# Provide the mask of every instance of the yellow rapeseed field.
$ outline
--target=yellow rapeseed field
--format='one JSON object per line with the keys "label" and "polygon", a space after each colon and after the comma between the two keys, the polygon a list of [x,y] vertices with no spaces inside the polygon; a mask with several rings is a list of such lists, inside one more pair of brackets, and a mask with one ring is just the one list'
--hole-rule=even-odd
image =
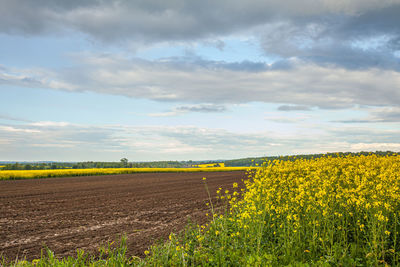
{"label": "yellow rapeseed field", "polygon": [[83,169],[69,169],[47,170],[6,170],[0,171],[0,180],[18,179],[44,178],[49,177],[76,176],[102,175],[113,174],[128,174],[133,173],[156,172],[201,172],[224,171],[234,171],[247,170],[247,167],[213,167],[209,168],[105,168]]}
{"label": "yellow rapeseed field", "polygon": [[204,164],[192,165],[193,167],[204,168],[208,168],[213,167],[217,165],[219,165],[219,167],[225,167],[225,164],[223,163],[207,163],[209,164]]}
{"label": "yellow rapeseed field", "polygon": [[231,189],[218,188],[217,192],[219,200],[227,201],[226,211],[221,214],[215,211],[211,201],[209,204],[211,221],[208,225],[195,227],[190,234],[186,232],[184,241],[176,237],[162,248],[154,246],[147,261],[152,264],[192,265],[277,266],[400,266],[400,156],[379,156],[375,155],[359,156],[349,156],[337,157],[328,156],[316,159],[295,159],[291,161],[278,160],[266,163],[258,169],[254,169],[245,183],[246,188],[242,189],[235,183]]}
{"label": "yellow rapeseed field", "polygon": [[230,202],[233,208],[237,213],[235,221],[241,229],[246,229],[243,234],[249,238],[256,236],[258,249],[262,245],[274,251],[278,245],[281,249],[280,254],[285,254],[285,257],[302,259],[324,257],[332,257],[336,259],[351,257],[363,258],[364,263],[372,264],[389,262],[398,264],[400,229],[400,156],[384,156],[370,155],[364,156],[328,157],[310,160],[300,159],[293,161],[276,161],[267,163],[253,174],[253,179],[247,181],[247,190],[242,200]]}

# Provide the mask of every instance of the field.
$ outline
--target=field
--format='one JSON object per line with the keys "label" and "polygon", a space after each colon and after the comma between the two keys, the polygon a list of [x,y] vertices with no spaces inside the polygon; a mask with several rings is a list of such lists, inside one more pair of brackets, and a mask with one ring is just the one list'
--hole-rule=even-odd
{"label": "field", "polygon": [[[99,258],[77,256],[72,258],[61,260],[63,265],[91,265],[96,266],[113,265],[148,266],[340,266],[400,266],[400,155],[365,155],[341,155],[307,159],[275,160],[241,175],[247,177],[242,184],[237,172],[225,173],[207,173],[207,178],[202,178],[202,173],[168,175],[187,177],[191,182],[182,182],[177,178],[166,195],[178,201],[171,201],[153,193],[136,203],[135,207],[140,210],[143,205],[148,207],[141,223],[156,222],[143,240],[146,245],[132,248],[139,256],[142,249],[153,243],[152,233],[167,229],[159,236],[168,237],[166,241],[152,246],[144,251],[145,258],[129,258],[124,244]],[[135,217],[126,217],[130,210],[123,209],[127,204],[120,206],[111,203],[122,203],[115,199],[122,198],[123,194],[116,194],[112,197],[103,196],[106,200],[102,205],[90,204],[96,208],[87,210],[89,214],[81,217],[89,222],[102,210],[117,209],[116,213],[104,212],[110,216],[105,221],[119,225],[116,216],[129,225],[128,229],[136,229],[133,224]],[[8,219],[2,221],[7,232],[17,231],[15,225],[23,222],[13,210],[18,201],[5,200]],[[99,218],[87,226],[82,232],[96,231],[102,227],[104,219]],[[86,212],[86,204],[81,200],[72,206],[77,218]],[[56,248],[71,247],[80,240],[74,240],[74,234],[68,233],[63,244],[59,244]],[[89,252],[100,240],[93,234],[84,234]],[[33,207],[24,210],[28,215],[27,219],[31,225],[29,213],[35,212],[36,203],[42,203],[31,198],[32,193],[25,193]],[[192,224],[179,234],[187,214],[192,214],[197,224]],[[61,262],[50,254],[41,258],[38,262],[53,265]],[[158,186],[156,180],[152,182],[156,192],[166,190],[170,180],[166,179]],[[18,245],[27,241],[17,233],[14,237],[14,252]],[[53,207],[57,210],[64,205],[50,201],[45,206],[47,210]],[[68,221],[64,225],[54,224],[55,233],[74,222]],[[213,195],[208,199],[199,179]],[[111,240],[126,229],[116,227],[119,232],[108,236]],[[132,239],[136,233],[128,234],[128,250]],[[23,181],[2,181],[7,182],[38,182],[43,180],[27,180]],[[44,231],[47,220],[44,220],[39,232]],[[52,188],[46,197],[52,200]],[[37,247],[38,240],[28,240]],[[18,193],[11,189],[14,200]],[[47,211],[46,216],[57,216]],[[160,213],[167,212],[162,220]],[[56,181],[59,179],[47,179],[46,181]],[[202,216],[206,211],[210,217]],[[164,228],[160,225],[174,226]],[[87,191],[82,196],[91,194]],[[159,205],[166,207],[160,210]],[[34,221],[40,221],[40,216]],[[172,229],[174,233],[167,234]]]}
{"label": "field", "polygon": [[68,169],[46,170],[6,170],[0,171],[0,180],[28,179],[43,178],[56,177],[79,176],[104,175],[119,174],[146,173],[168,173],[191,172],[216,172],[223,171],[221,172],[232,171],[244,171],[248,169],[248,167],[210,167],[206,168],[104,168],[82,169]]}
{"label": "field", "polygon": [[198,223],[203,223],[208,219],[205,215],[207,208],[206,204],[208,197],[201,177],[206,176],[211,193],[215,196],[216,189],[220,186],[230,186],[235,182],[240,182],[244,176],[244,172],[209,172],[205,173],[147,173],[127,174],[107,176],[74,177],[51,179],[42,179],[7,181],[0,181],[0,252],[9,259],[15,259],[17,255],[32,260],[40,257],[41,248],[45,244],[59,256],[68,256],[75,255],[76,248],[83,249],[88,252],[98,253],[97,247],[110,241],[118,241],[123,233],[127,234],[128,240],[129,254],[143,255],[144,251],[153,243],[160,238],[167,238],[171,231],[179,231],[184,227],[190,217]]}
{"label": "field", "polygon": [[204,164],[192,165],[193,167],[202,168],[207,168],[220,167],[224,168],[225,167],[225,163],[207,163],[209,164]]}

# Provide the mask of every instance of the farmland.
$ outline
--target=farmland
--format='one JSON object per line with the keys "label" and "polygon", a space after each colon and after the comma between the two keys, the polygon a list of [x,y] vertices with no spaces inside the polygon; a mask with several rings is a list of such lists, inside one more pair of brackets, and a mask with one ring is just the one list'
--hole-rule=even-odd
{"label": "farmland", "polygon": [[[145,198],[140,198],[131,206],[132,201],[123,201],[124,205],[120,205],[119,199],[130,192],[126,183],[117,182],[120,192],[110,197],[99,192],[108,190],[106,184],[100,183],[92,196],[86,188],[78,201],[71,205],[77,219],[82,218],[90,224],[72,220],[47,228],[43,227],[49,219],[43,219],[41,230],[27,230],[21,233],[51,231],[56,233],[45,235],[50,244],[53,239],[58,240],[59,235],[71,243],[55,243],[53,250],[61,256],[70,255],[81,239],[85,245],[78,246],[91,253],[102,240],[96,237],[96,230],[110,240],[116,240],[121,231],[128,233],[127,247],[123,244],[115,250],[109,250],[105,257],[75,257],[64,260],[64,264],[94,264],[99,266],[121,264],[145,266],[195,266],[199,265],[250,266],[383,266],[400,264],[400,155],[384,155],[369,154],[365,155],[343,155],[304,159],[278,160],[264,163],[261,167],[244,172],[209,172],[204,179],[202,173],[136,174],[148,178],[141,180],[145,185],[149,181],[154,191]],[[56,214],[64,214],[60,209],[67,200],[55,196],[63,190],[52,184],[42,195],[44,199],[49,199],[35,220],[40,222],[41,215],[58,217],[46,211],[54,207]],[[8,222],[20,223],[28,220],[28,229],[32,224],[30,213],[35,213],[35,204],[25,210],[29,217],[17,218],[15,210],[19,205],[8,200],[1,211],[10,209],[2,226],[12,231],[18,229]],[[19,238],[19,232],[11,242],[3,244],[3,250],[12,252],[30,242],[31,246],[24,248],[28,256],[37,248],[38,238]],[[86,179],[84,183],[101,177],[79,177],[41,180],[3,181],[4,185],[21,182],[34,183]],[[61,262],[50,255],[42,258],[38,262],[49,264],[57,264]],[[181,232],[185,224],[184,217],[190,214],[196,223],[190,225]],[[6,190],[15,196],[25,196],[14,187]],[[154,235],[164,237],[166,241],[154,245]],[[31,203],[41,203],[32,198],[36,194],[24,193]],[[147,211],[128,217],[131,209],[143,210]],[[83,203],[84,195],[95,200],[95,204]],[[108,177],[103,182],[112,184],[112,176]],[[136,175],[121,175],[122,180]],[[129,258],[132,253],[143,258]],[[150,230],[146,230],[145,225],[150,225]],[[160,179],[164,175],[170,179]],[[212,198],[207,197],[207,189]],[[145,236],[140,238],[141,231]],[[107,199],[103,203],[101,197]]]}
{"label": "farmland", "polygon": [[0,171],[0,180],[30,179],[41,178],[59,177],[76,176],[86,176],[101,175],[122,174],[145,173],[169,173],[192,172],[216,172],[223,171],[221,172],[232,171],[245,171],[248,167],[209,167],[205,168],[104,168],[82,169],[68,169],[46,170],[6,170]]}
{"label": "farmland", "polygon": [[[41,250],[45,244],[59,256],[68,256],[75,255],[76,248],[83,249],[88,252],[97,253],[97,247],[109,241],[118,241],[122,234],[126,233],[128,238],[129,254],[141,255],[154,242],[160,238],[167,238],[171,231],[180,231],[185,225],[189,217],[198,223],[203,223],[208,219],[205,215],[208,208],[206,204],[208,196],[204,188],[202,178],[205,173],[138,173],[107,176],[71,177],[66,178],[7,181],[0,181],[0,250],[6,258],[15,259],[17,255],[21,258],[25,256],[30,260],[40,257]],[[221,186],[230,187],[235,182],[241,182],[245,172],[209,172],[206,174],[211,194],[215,197],[217,188]]]}

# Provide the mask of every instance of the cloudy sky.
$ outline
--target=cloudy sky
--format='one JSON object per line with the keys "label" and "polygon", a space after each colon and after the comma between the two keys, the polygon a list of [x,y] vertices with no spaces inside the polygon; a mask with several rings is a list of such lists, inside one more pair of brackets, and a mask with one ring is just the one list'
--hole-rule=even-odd
{"label": "cloudy sky", "polygon": [[130,161],[224,159],[254,156],[298,154],[344,151],[400,150],[400,0],[286,0],[207,0],[197,1],[175,0],[80,0],[62,1],[0,0],[0,160],[115,161],[126,156]]}

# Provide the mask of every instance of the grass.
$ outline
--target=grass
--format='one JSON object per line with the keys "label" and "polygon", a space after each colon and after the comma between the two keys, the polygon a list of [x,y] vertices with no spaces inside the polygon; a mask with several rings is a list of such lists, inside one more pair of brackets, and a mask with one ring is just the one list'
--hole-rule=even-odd
{"label": "grass", "polygon": [[8,263],[4,258],[0,263],[0,266],[27,267],[58,266],[131,266],[143,265],[140,258],[136,257],[128,257],[126,254],[127,249],[125,237],[122,237],[119,247],[114,247],[110,244],[106,247],[101,247],[99,250],[99,255],[95,256],[86,253],[82,250],[78,250],[75,257],[58,258],[51,250],[45,249],[42,253],[41,257],[32,261],[20,260],[16,260]]}
{"label": "grass", "polygon": [[208,168],[105,168],[83,169],[69,169],[47,170],[4,170],[0,171],[0,180],[32,179],[41,178],[57,177],[80,176],[109,175],[114,174],[150,173],[154,173],[167,172],[171,173],[186,172],[209,172],[232,171],[243,171],[248,169],[248,167],[212,167]]}

